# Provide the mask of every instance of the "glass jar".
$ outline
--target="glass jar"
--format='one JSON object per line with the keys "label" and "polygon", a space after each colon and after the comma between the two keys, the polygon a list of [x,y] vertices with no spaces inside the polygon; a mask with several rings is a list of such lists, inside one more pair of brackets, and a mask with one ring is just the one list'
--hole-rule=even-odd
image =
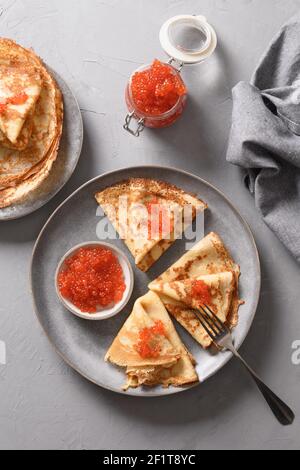
{"label": "glass jar", "polygon": [[[151,110],[151,104],[147,101],[152,92],[150,82],[148,98],[146,89],[149,84],[151,76],[150,72],[155,63],[142,66],[133,73],[127,85],[125,94],[126,102],[129,113],[126,117],[124,129],[133,135],[138,137],[145,127],[154,128],[161,128],[169,126],[176,122],[183,113],[187,100],[187,89],[183,81],[180,73],[182,68],[185,64],[194,64],[202,62],[213,54],[217,45],[217,37],[215,31],[203,16],[189,15],[179,15],[168,20],[162,27],[160,33],[160,41],[163,49],[170,58],[168,63],[157,61],[164,67],[169,67],[170,75],[176,78],[168,80],[168,73],[166,76],[166,81],[154,82],[153,86],[162,87],[162,95],[157,95],[166,99],[176,97],[177,85],[184,87],[185,91],[178,93],[178,100],[174,104],[172,99],[170,109],[159,109],[160,100],[157,99],[156,88],[153,97],[153,113]],[[141,90],[140,99],[134,96],[133,87],[133,81],[135,76],[140,73],[142,74],[150,70],[148,84],[146,76],[146,82],[141,82]],[[141,106],[143,99],[146,99],[145,106]],[[132,121],[136,121],[136,127],[132,126]],[[172,82],[175,82],[175,86],[172,91]]]}
{"label": "glass jar", "polygon": [[[187,90],[180,74],[180,71],[175,68],[171,64],[163,63],[164,67],[168,67],[171,73],[186,90],[186,92],[180,96],[178,98],[177,102],[168,110],[161,113],[148,113],[138,107],[138,104],[135,102],[132,90],[132,80],[135,75],[141,72],[151,70],[152,64],[145,65],[136,70],[132,75],[126,88],[126,103],[130,114],[128,116],[128,125],[130,125],[132,119],[136,119],[138,123],[136,131],[131,131],[135,135],[141,132],[141,129],[145,127],[152,128],[162,128],[170,126],[178,120],[182,114],[186,104],[187,98]],[[132,130],[128,127],[129,132]],[[140,125],[140,130],[138,129]]]}

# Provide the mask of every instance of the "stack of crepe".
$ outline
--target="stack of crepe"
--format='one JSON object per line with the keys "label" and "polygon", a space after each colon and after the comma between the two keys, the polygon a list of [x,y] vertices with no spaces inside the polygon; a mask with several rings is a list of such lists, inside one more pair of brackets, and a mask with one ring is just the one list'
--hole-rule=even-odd
{"label": "stack of crepe", "polygon": [[[144,385],[148,386],[161,385],[167,387],[171,385],[176,386],[181,386],[194,383],[198,381],[198,377],[194,366],[194,360],[181,341],[165,308],[159,297],[154,292],[150,292],[136,302],[132,313],[121,330],[108,352],[105,359],[118,366],[126,369],[127,382],[124,389],[132,388],[136,388]],[[151,347],[155,347],[156,355],[140,355],[139,346],[141,332],[148,331],[155,326],[159,321],[164,329],[164,334],[158,333],[151,338]]]}
{"label": "stack of crepe", "polygon": [[57,84],[41,60],[30,50],[25,49],[9,39],[0,39],[0,208],[7,207],[24,200],[30,192],[39,187],[47,178],[56,159],[62,131],[63,115],[63,105],[62,96]]}
{"label": "stack of crepe", "polygon": [[218,317],[232,329],[237,325],[239,307],[243,303],[239,298],[239,288],[240,267],[235,263],[218,235],[211,233],[155,281],[150,284],[149,288],[158,295],[169,312],[194,338],[203,348],[211,347],[212,341],[197,318],[193,310],[201,307],[201,301],[193,296],[193,285],[199,280],[209,291],[211,300],[210,307]]}

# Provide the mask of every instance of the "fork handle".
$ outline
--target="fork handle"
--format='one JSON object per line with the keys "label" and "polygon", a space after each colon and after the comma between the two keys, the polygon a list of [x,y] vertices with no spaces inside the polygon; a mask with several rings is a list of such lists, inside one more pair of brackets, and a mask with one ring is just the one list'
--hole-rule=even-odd
{"label": "fork handle", "polygon": [[248,371],[254,380],[258,387],[268,404],[271,410],[277,419],[282,425],[287,426],[293,424],[295,416],[292,410],[271,390],[267,387],[253,370],[233,347],[232,351],[235,357],[239,359]]}

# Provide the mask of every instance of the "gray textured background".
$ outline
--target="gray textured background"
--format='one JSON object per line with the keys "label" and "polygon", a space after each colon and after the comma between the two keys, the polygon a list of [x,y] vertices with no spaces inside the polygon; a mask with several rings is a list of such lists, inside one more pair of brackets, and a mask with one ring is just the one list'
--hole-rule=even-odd
{"label": "gray textured background", "polygon": [[[292,343],[300,338],[300,314],[299,267],[259,218],[252,199],[243,186],[239,170],[225,163],[225,155],[231,112],[231,88],[239,80],[249,78],[261,54],[282,23],[300,8],[300,0],[69,0],[9,0],[0,2],[0,21],[1,35],[13,38],[25,45],[31,46],[68,81],[78,98],[83,112],[85,128],[85,144],[78,169],[67,187],[45,208],[23,220],[0,224],[0,339],[7,345],[7,365],[0,368],[0,448],[19,449],[138,449],[142,448],[153,449],[214,449],[218,448],[295,449],[300,447],[300,423],[298,418],[293,427],[283,428],[278,425],[239,364],[233,362],[214,378],[199,388],[175,397],[148,401],[118,396],[102,390],[88,383],[67,367],[52,350],[35,317],[29,293],[28,272],[33,243],[43,224],[59,202],[86,180],[104,171],[128,165],[156,163],[177,166],[194,172],[216,185],[233,200],[253,229],[262,258],[263,288],[260,305],[254,325],[242,351],[259,372],[300,414],[299,391],[300,366],[291,365]],[[147,130],[140,139],[135,139],[123,132],[122,125],[125,111],[123,93],[127,78],[133,69],[157,56],[163,58],[158,39],[158,31],[164,19],[179,13],[204,13],[217,29],[220,43],[215,57],[203,65],[185,69],[183,73],[191,93],[189,108],[180,123],[167,130],[152,132]]]}

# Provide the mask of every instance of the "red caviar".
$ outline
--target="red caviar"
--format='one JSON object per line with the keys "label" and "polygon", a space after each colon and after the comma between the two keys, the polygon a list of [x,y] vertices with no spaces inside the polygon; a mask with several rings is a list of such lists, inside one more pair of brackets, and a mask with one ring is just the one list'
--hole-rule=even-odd
{"label": "red caviar", "polygon": [[161,349],[159,343],[159,337],[163,336],[165,337],[167,336],[165,327],[162,321],[158,320],[153,327],[149,328],[145,328],[140,331],[139,336],[139,342],[136,349],[140,356],[145,359],[158,358],[161,352]]}
{"label": "red caviar", "polygon": [[148,68],[142,71],[139,71],[134,74],[131,81],[131,91],[133,100],[137,110],[151,116],[159,116],[171,110],[178,102],[180,98],[187,94],[187,90],[185,85],[178,72],[173,67],[168,64],[163,63],[158,60],[154,60],[153,64]]}
{"label": "red caviar", "polygon": [[149,216],[148,223],[148,239],[150,240],[158,238],[161,239],[171,235],[174,228],[174,224],[170,217],[170,212],[166,207],[159,203],[158,198],[154,198],[146,204]]}
{"label": "red caviar", "polygon": [[12,97],[7,100],[7,104],[18,105],[25,104],[29,97],[26,93],[19,93],[19,94]]}
{"label": "red caviar", "polygon": [[83,248],[66,260],[64,267],[59,275],[58,284],[61,295],[72,303],[83,312],[91,313],[95,313],[100,309],[115,305],[122,300],[126,287],[123,271],[118,259],[114,253],[108,249],[97,247]]}
{"label": "red caviar", "polygon": [[212,300],[212,297],[211,292],[209,286],[206,285],[204,281],[198,280],[193,282],[192,289],[192,297],[201,304],[205,304],[207,305],[211,304]]}
{"label": "red caviar", "polygon": [[5,100],[0,102],[0,114],[3,114],[7,109],[7,107],[9,104],[14,105],[20,105],[25,104],[29,97],[26,93],[19,93],[19,94],[6,99]]}

